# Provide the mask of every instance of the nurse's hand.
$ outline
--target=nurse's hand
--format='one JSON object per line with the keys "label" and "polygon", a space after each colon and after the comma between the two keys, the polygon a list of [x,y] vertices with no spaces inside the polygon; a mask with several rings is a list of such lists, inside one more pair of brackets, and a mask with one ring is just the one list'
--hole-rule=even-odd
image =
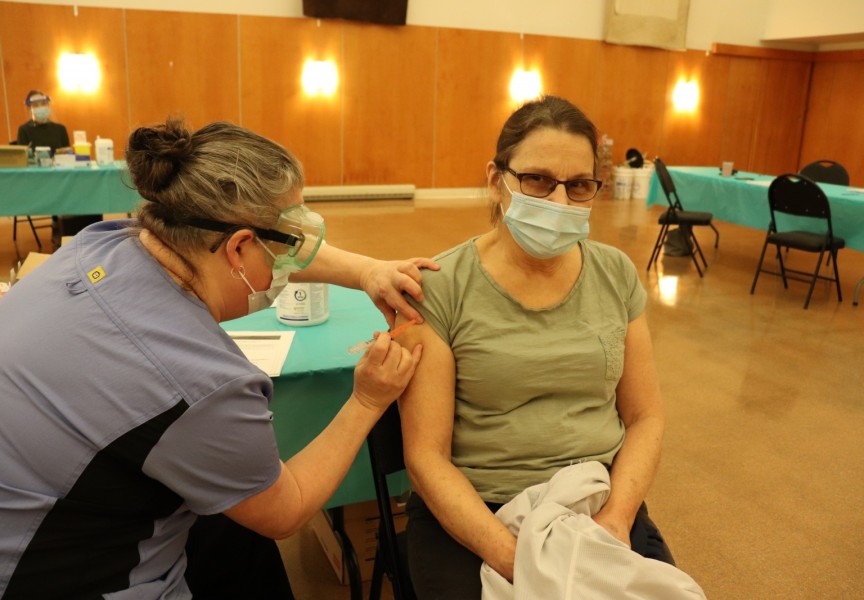
{"label": "nurse's hand", "polygon": [[352,396],[367,408],[382,412],[395,400],[400,396],[412,378],[422,352],[422,346],[418,344],[410,351],[391,339],[388,333],[382,332],[360,360],[354,370],[354,388]]}
{"label": "nurse's hand", "polygon": [[403,298],[403,292],[409,294],[418,302],[423,302],[421,269],[439,270],[439,265],[430,258],[419,258],[397,261],[376,261],[364,273],[361,280],[362,289],[367,293],[373,302],[383,314],[390,328],[394,328],[396,312],[404,315],[408,319],[423,322],[422,316]]}

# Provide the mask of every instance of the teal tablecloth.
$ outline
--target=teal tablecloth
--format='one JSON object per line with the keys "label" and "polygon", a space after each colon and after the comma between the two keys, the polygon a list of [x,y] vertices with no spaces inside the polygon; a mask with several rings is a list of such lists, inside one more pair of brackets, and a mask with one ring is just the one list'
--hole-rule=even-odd
{"label": "teal tablecloth", "polygon": [[[768,185],[775,177],[753,173],[739,172],[733,177],[721,177],[717,167],[679,167],[668,167],[685,210],[706,211],[713,213],[715,219],[767,231],[770,220],[768,201]],[[847,247],[864,251],[864,189],[820,183],[830,202],[833,228],[836,235],[845,238]],[[667,205],[665,196],[655,174],[652,178],[647,201],[648,205],[656,204]],[[795,226],[813,230],[812,220],[795,220]]]}
{"label": "teal tablecloth", "polygon": [[[274,391],[271,408],[274,414],[274,429],[282,458],[287,459],[303,448],[326,427],[353,391],[353,370],[361,354],[349,354],[347,350],[358,342],[372,337],[373,332],[387,329],[386,321],[364,293],[330,285],[330,318],[322,324],[309,327],[289,327],[279,323],[273,307],[222,325],[227,331],[295,330],[295,335],[280,377],[274,378]],[[365,443],[342,484],[328,503],[328,508],[375,499],[375,495],[368,452]],[[389,482],[393,493],[399,493],[408,489],[407,475],[403,473],[392,476]]]}
{"label": "teal tablecloth", "polygon": [[135,212],[141,199],[132,187],[124,162],[118,161],[111,165],[103,165],[96,167],[50,167],[0,168],[0,216],[26,215],[73,215]]}

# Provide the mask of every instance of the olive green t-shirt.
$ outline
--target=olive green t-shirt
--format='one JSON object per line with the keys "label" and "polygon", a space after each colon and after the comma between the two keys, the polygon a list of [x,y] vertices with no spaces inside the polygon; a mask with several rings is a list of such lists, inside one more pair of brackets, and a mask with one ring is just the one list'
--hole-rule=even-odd
{"label": "olive green t-shirt", "polygon": [[643,313],[647,297],[631,260],[618,249],[593,241],[582,241],[583,269],[572,290],[560,304],[541,309],[527,308],[503,290],[481,266],[474,238],[435,257],[441,271],[423,271],[424,302],[420,305],[409,298],[433,329],[452,349],[456,363],[455,416],[452,444],[452,459],[485,501],[504,503],[530,485],[547,481],[558,469],[578,461],[597,460],[609,466],[624,440],[624,428],[616,409],[616,386],[622,374],[625,336],[628,323]]}

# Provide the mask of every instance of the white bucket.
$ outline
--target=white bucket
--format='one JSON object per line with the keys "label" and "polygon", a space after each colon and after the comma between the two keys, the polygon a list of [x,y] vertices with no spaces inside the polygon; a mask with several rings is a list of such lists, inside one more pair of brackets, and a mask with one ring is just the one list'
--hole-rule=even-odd
{"label": "white bucket", "polygon": [[633,173],[633,181],[631,195],[632,199],[642,201],[647,200],[652,176],[654,172],[653,164],[649,165],[647,164],[639,169],[632,169]]}
{"label": "white bucket", "polygon": [[617,166],[613,167],[614,183],[614,199],[619,200],[629,200],[631,196],[634,178],[634,170],[628,166],[624,167]]}

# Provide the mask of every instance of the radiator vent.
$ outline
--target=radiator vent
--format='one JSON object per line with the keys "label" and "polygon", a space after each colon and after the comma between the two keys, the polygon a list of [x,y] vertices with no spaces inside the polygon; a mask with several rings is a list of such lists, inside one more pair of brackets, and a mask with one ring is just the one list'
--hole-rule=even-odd
{"label": "radiator vent", "polygon": [[313,186],[305,187],[303,191],[304,200],[308,202],[319,201],[354,200],[395,199],[414,199],[415,187],[412,183],[399,185],[359,185],[337,186]]}

